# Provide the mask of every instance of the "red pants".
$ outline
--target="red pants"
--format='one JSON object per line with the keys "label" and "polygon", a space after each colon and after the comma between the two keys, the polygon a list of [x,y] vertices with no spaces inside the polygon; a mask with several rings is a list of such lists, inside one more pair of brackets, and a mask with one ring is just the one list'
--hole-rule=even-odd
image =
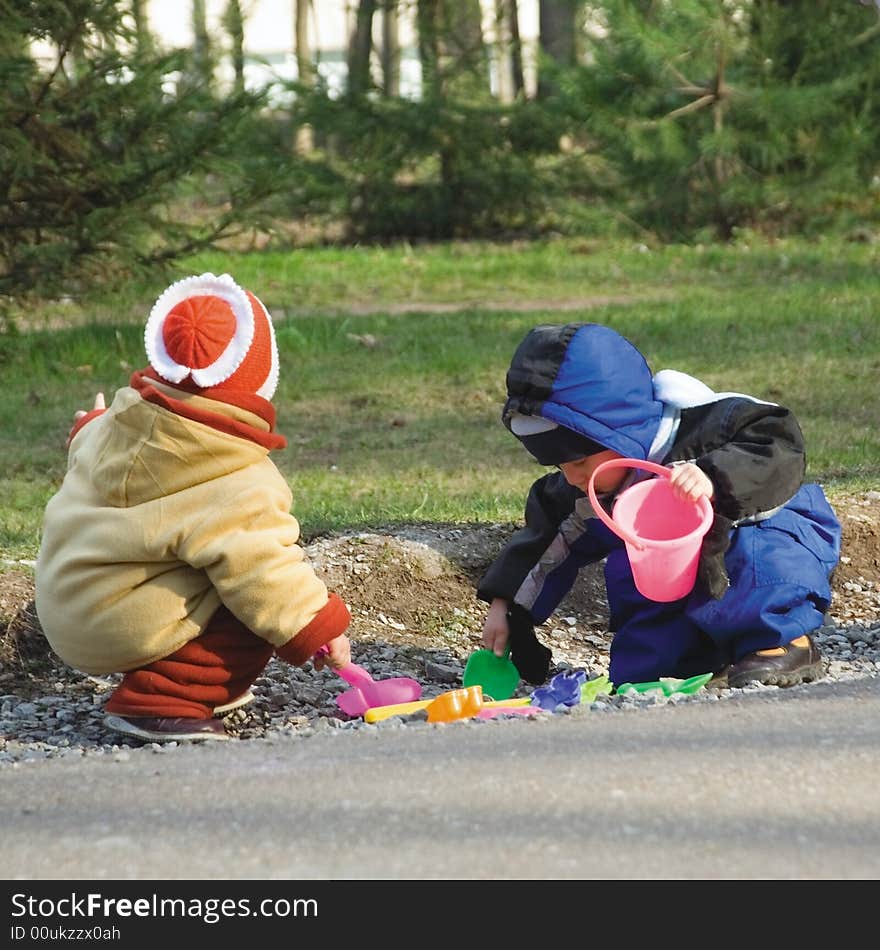
{"label": "red pants", "polygon": [[245,692],[263,671],[274,652],[273,646],[254,634],[222,606],[213,616],[205,632],[167,657],[127,673],[106,704],[106,712],[129,717],[179,717],[199,719],[212,718],[214,707],[225,704]]}

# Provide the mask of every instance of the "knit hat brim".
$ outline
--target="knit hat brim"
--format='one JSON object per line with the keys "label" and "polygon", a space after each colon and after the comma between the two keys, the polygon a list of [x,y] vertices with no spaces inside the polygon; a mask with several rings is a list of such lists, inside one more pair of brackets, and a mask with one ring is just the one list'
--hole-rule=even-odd
{"label": "knit hat brim", "polygon": [[274,395],[279,375],[278,353],[273,324],[267,309],[256,296],[238,286],[229,274],[217,276],[208,273],[179,280],[165,290],[153,307],[145,328],[145,347],[150,365],[165,380],[176,385],[187,380],[199,388],[223,388],[256,394],[268,400]]}

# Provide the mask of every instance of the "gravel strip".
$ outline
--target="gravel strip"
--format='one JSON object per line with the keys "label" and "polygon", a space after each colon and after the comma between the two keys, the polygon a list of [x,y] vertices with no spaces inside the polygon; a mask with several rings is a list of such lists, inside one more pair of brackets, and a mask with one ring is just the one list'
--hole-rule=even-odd
{"label": "gravel strip", "polygon": [[[369,533],[315,541],[306,551],[317,569],[352,607],[353,660],[366,668],[376,680],[403,675],[419,680],[425,700],[461,686],[464,663],[478,645],[485,608],[474,599],[472,584],[460,573],[486,564],[487,548],[500,543],[506,532],[502,525],[495,533],[450,527],[440,530],[413,529],[395,538]],[[143,743],[105,728],[103,706],[121,676],[91,677],[72,671],[46,681],[45,692],[25,698],[12,692],[7,676],[0,677],[0,767],[19,767],[48,759],[97,756],[126,757],[132,754],[165,754],[188,743]],[[427,723],[425,711],[372,724],[344,716],[334,700],[348,685],[328,669],[317,673],[308,664],[300,669],[273,659],[253,687],[254,701],[224,717],[229,734],[241,741],[269,741],[283,737],[303,740],[314,735],[406,728],[434,729],[446,726]],[[880,676],[880,585],[859,575],[845,584],[815,638],[827,662],[823,683]],[[598,606],[600,584],[586,605],[565,605],[537,632],[553,652],[554,672],[584,668],[589,679],[607,672],[610,637],[605,614]],[[755,686],[744,689],[702,690],[693,696],[631,693],[623,696],[603,696],[589,706],[577,706],[552,714],[578,716],[647,709],[670,703],[724,701],[731,697],[780,687]],[[488,720],[467,720],[452,724],[453,728],[501,728],[511,717]],[[532,688],[522,683],[515,696],[527,696]],[[812,689],[813,683],[788,688],[799,691]]]}
{"label": "gravel strip", "polygon": [[[103,703],[119,678],[90,678],[91,692],[81,688],[71,696],[70,690],[23,701],[15,695],[0,695],[0,760],[0,767],[17,767],[52,758],[107,756],[124,759],[134,752],[165,753],[177,747],[178,743],[144,743],[128,740],[104,727]],[[424,711],[371,724],[359,719],[349,719],[339,712],[334,698],[347,686],[330,671],[315,672],[308,666],[299,669],[273,660],[253,688],[255,701],[225,716],[229,733],[243,741],[260,741],[282,736],[304,739],[316,734],[333,734],[345,731],[369,732],[380,729],[413,728],[432,729],[445,727],[427,723]],[[828,662],[826,675],[818,683],[839,682],[855,678],[880,676],[880,620],[870,623],[830,623],[817,632],[816,639]],[[734,695],[763,690],[775,690],[779,687],[754,686],[745,689],[703,690],[693,696],[633,693],[622,696],[603,696],[589,706],[568,708],[553,715],[605,714],[634,709],[647,709],[669,703],[722,701]],[[423,686],[423,698],[430,698],[461,685],[463,663],[451,655],[427,662],[418,678]],[[365,666],[376,679],[415,674],[411,665],[402,666],[388,645],[364,644],[355,650],[355,660]],[[555,672],[576,668],[586,669],[590,678],[605,671],[601,655],[589,656],[590,662],[568,656],[554,645]],[[465,720],[454,727],[500,727],[506,720],[501,717],[489,720]],[[532,689],[521,686],[516,695],[526,696]],[[810,690],[811,683],[789,689]]]}

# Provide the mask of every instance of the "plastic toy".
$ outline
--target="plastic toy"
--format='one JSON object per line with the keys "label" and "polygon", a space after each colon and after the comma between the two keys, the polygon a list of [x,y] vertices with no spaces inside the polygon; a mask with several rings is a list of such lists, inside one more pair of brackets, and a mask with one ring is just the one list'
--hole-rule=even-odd
{"label": "plastic toy", "polygon": [[[613,531],[624,540],[636,587],[643,596],[658,602],[671,602],[687,595],[694,587],[702,539],[713,522],[713,508],[708,499],[702,496],[696,504],[675,494],[670,483],[671,470],[652,462],[626,458],[605,461],[595,469],[588,484],[588,495],[596,515]],[[614,467],[642,468],[662,477],[637,482],[618,495],[610,518],[597,500],[594,485],[595,479],[601,472]]]}
{"label": "plastic toy", "polygon": [[624,683],[617,687],[616,691],[618,695],[624,695],[631,692],[646,693],[656,690],[662,691],[666,697],[675,693],[692,694],[700,690],[714,675],[710,672],[703,674],[696,675],[687,679],[663,678],[657,681],[640,683]]}
{"label": "plastic toy", "polygon": [[[424,709],[428,709],[436,700],[446,696],[450,693],[462,693],[466,690],[453,690],[432,699],[372,708],[368,709],[363,715],[365,722],[374,723],[396,715],[406,715]],[[512,713],[522,708],[527,710],[536,711],[530,705],[530,697],[492,701],[481,697],[482,701],[477,711],[483,719],[489,716],[482,716],[483,711],[495,715],[504,712]],[[446,704],[448,713],[450,703],[454,704],[455,700],[445,700],[435,708],[434,716],[442,714],[442,709]],[[469,689],[479,689],[478,685]],[[441,721],[436,718],[429,721]],[[457,701],[461,705],[461,698]]]}
{"label": "plastic toy", "polygon": [[520,680],[520,675],[517,668],[509,658],[509,648],[502,657],[498,657],[491,650],[480,649],[473,652],[466,663],[462,681],[465,688],[480,684],[484,694],[495,700],[503,700],[512,696]]}
{"label": "plastic toy", "polygon": [[429,722],[450,722],[467,718],[490,718],[506,712],[527,715],[542,711],[530,706],[513,706],[503,701],[495,701],[488,709],[483,698],[482,689],[478,684],[470,687],[448,691],[440,695],[430,702],[427,708]]}
{"label": "plastic toy", "polygon": [[[334,672],[353,687],[336,697],[336,704],[349,716],[363,716],[368,709],[419,700],[422,693],[422,687],[416,680],[406,677],[396,677],[376,682],[364,668],[354,663],[349,663]],[[329,652],[326,646],[322,646],[317,653],[325,655]]]}
{"label": "plastic toy", "polygon": [[547,686],[542,686],[535,689],[531,696],[531,705],[536,706],[551,712],[555,711],[560,705],[568,707],[580,704],[582,700],[581,691],[586,682],[586,672],[581,670],[563,672],[555,675]]}
{"label": "plastic toy", "polygon": [[[428,722],[449,722],[464,718],[491,718],[504,714],[528,715],[554,711],[561,706],[573,706],[579,703],[592,703],[598,695],[614,693],[614,689],[607,676],[603,674],[587,681],[585,671],[580,670],[556,674],[547,687],[538,687],[530,696],[500,700],[487,700],[480,685],[448,691],[432,699],[421,700],[368,708],[361,714],[367,723],[375,723],[397,715],[406,715],[424,709],[428,710]],[[622,695],[630,692],[645,693],[658,689],[668,696],[676,693],[689,694],[697,692],[712,678],[712,672],[685,679],[664,678],[655,682],[622,684],[615,692]]]}
{"label": "plastic toy", "polygon": [[426,708],[429,722],[448,722],[463,718],[469,718],[477,715],[483,707],[483,698],[481,686],[475,685],[466,688],[450,690],[441,694],[431,701]]}
{"label": "plastic toy", "polygon": [[597,696],[604,694],[609,695],[613,692],[613,687],[607,676],[603,674],[595,678],[584,683],[581,687],[581,703],[588,704],[594,702]]}

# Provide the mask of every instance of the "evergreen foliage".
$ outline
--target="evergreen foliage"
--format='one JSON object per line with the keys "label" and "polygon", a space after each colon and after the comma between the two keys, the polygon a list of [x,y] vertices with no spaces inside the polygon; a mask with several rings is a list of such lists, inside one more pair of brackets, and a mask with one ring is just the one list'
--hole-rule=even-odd
{"label": "evergreen foliage", "polygon": [[263,99],[242,92],[215,99],[199,88],[175,89],[175,79],[192,72],[185,53],[156,54],[149,43],[139,42],[136,20],[125,14],[126,6],[114,0],[44,0],[33,2],[0,1],[0,299],[29,294],[75,296],[212,243],[252,222],[264,199],[280,184],[266,157],[250,152],[250,139]]}
{"label": "evergreen foliage", "polygon": [[[561,0],[542,4],[547,48],[540,61],[540,97],[502,104],[491,95],[476,0],[421,0],[415,7],[423,72],[421,100],[380,93],[371,83],[366,29],[360,81],[336,99],[318,73],[304,68],[302,84],[278,83],[271,93],[245,90],[243,22],[248,6],[232,0],[225,7],[235,75],[231,93],[224,89],[210,51],[224,48],[222,38],[206,36],[203,3],[192,6],[198,41],[191,50],[163,51],[146,30],[143,0],[0,0],[0,303],[29,294],[79,296],[199,250],[260,232],[294,245],[315,231],[348,241],[532,236],[547,233],[652,233],[665,240],[728,239],[745,227],[775,233],[812,233],[831,228],[868,236],[880,218],[880,8],[851,0]],[[365,20],[384,4],[360,3]]]}
{"label": "evergreen foliage", "polygon": [[620,174],[629,214],[664,237],[689,237],[700,233],[728,239],[739,226],[795,230],[878,211],[871,184],[878,171],[878,119],[880,115],[880,30],[871,30],[871,17],[858,4],[821,0],[752,0],[682,0],[646,3],[629,0],[611,0],[595,6],[601,27],[591,32],[586,64],[567,72],[557,106],[573,119],[588,145],[605,155]]}
{"label": "evergreen foliage", "polygon": [[333,99],[319,88],[308,94],[302,93],[295,109],[296,121],[322,130],[323,146],[310,155],[311,182],[324,181],[323,198],[312,188],[312,208],[323,206],[324,216],[337,216],[345,222],[347,240],[442,239],[534,233],[552,203],[565,159],[552,160],[546,142],[559,139],[545,128],[554,120],[533,103],[520,102],[506,108],[495,103],[471,104],[460,100],[435,97],[426,102],[368,97]]}

